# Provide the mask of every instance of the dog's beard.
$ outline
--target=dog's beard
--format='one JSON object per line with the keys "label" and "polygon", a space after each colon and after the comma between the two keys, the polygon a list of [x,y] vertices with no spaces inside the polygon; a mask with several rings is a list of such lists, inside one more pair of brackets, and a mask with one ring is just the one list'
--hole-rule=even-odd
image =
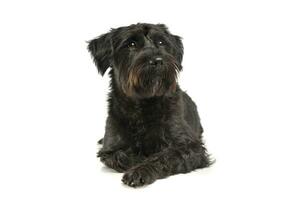
{"label": "dog's beard", "polygon": [[164,65],[160,66],[154,66],[143,63],[137,64],[129,68],[128,73],[128,77],[124,84],[123,89],[126,95],[131,97],[146,98],[158,96],[168,95],[175,92],[177,83],[177,77],[180,67],[178,63],[172,59],[166,61]]}

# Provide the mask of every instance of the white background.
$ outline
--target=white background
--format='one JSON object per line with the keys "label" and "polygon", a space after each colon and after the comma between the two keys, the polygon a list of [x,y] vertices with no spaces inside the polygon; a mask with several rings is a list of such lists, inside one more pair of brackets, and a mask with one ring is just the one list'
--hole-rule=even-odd
{"label": "white background", "polygon": [[[139,1],[17,1],[11,0],[0,3],[0,184],[0,200],[19,199],[118,199],[188,199],[300,199],[301,165],[300,157],[301,127],[301,72],[301,8],[298,1],[283,0],[221,1],[165,1],[161,0]],[[122,185],[121,181],[122,175],[106,168],[96,159],[97,141],[103,136],[107,109],[106,98],[108,91],[108,77],[99,75],[86,49],[87,41],[113,28],[139,22],[166,23],[172,33],[182,36],[185,50],[183,65],[184,69],[180,77],[181,87],[188,92],[197,104],[205,131],[204,135],[208,149],[217,162],[209,169],[199,170],[190,174],[173,176],[163,180],[159,180],[150,186],[135,190]]]}

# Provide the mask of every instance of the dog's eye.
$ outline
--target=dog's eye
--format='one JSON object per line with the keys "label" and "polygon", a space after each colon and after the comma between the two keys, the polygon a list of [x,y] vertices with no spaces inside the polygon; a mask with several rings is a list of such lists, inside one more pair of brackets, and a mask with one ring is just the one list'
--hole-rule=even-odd
{"label": "dog's eye", "polygon": [[164,44],[164,42],[160,40],[158,41],[157,42],[158,47],[159,46],[163,46]]}
{"label": "dog's eye", "polygon": [[136,43],[134,41],[130,41],[128,44],[128,47],[131,48],[135,48],[136,47]]}

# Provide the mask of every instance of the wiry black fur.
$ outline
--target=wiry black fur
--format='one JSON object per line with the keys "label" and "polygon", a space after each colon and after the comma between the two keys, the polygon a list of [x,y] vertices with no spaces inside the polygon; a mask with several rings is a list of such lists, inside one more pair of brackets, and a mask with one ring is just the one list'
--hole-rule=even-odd
{"label": "wiry black fur", "polygon": [[[182,70],[181,64],[183,53],[183,47],[180,37],[171,34],[165,25],[138,24],[125,27],[121,27],[90,41],[88,47],[93,57],[99,71],[103,75],[110,66],[111,88],[108,101],[109,106],[104,138],[98,142],[104,145],[97,154],[105,165],[119,172],[125,172],[122,181],[126,184],[133,187],[149,184],[161,178],[180,173],[186,173],[198,168],[203,168],[210,165],[209,157],[202,141],[202,128],[196,106],[189,96],[181,90],[177,82],[177,73]],[[164,61],[158,65],[149,61],[159,57]]]}

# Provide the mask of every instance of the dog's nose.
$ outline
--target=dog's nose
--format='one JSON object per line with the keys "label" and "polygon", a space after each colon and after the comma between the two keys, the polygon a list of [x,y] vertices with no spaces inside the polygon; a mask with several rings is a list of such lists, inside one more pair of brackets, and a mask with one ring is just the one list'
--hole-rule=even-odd
{"label": "dog's nose", "polygon": [[162,65],[163,63],[163,59],[160,57],[155,57],[157,58],[150,59],[149,62],[150,65]]}

